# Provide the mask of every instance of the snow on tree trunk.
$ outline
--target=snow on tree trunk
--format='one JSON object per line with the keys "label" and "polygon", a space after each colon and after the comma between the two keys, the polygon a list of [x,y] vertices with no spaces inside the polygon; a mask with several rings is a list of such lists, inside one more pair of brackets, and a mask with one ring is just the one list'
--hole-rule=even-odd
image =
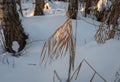
{"label": "snow on tree trunk", "polygon": [[16,0],[16,4],[17,3],[19,7],[18,10],[23,17],[23,14],[21,4],[21,0]]}
{"label": "snow on tree trunk", "polygon": [[16,53],[16,51],[12,49],[12,47],[13,41],[17,41],[19,45],[19,47],[18,52],[22,51],[24,48],[26,44],[26,39],[28,38],[24,32],[23,28],[21,24],[21,20],[19,19],[19,15],[16,10],[17,10],[15,0],[3,0],[1,1],[2,5],[3,16],[2,19],[2,27],[5,39],[5,47],[8,52],[12,53]]}
{"label": "snow on tree trunk", "polygon": [[44,3],[45,5],[44,0],[36,0],[35,5],[34,16],[38,15],[36,16],[43,15],[44,15],[43,11],[44,5]]}
{"label": "snow on tree trunk", "polygon": [[19,47],[20,47],[17,41],[13,41],[12,44],[12,49],[17,52],[18,52]]}
{"label": "snow on tree trunk", "polygon": [[97,10],[100,11],[104,9],[107,5],[107,0],[99,0],[99,2],[97,4]]}
{"label": "snow on tree trunk", "polygon": [[115,37],[115,34],[119,28],[118,29],[119,25],[118,19],[120,18],[120,0],[115,0],[111,6],[110,10],[107,16],[104,16],[105,21],[104,19],[102,23],[100,26],[95,35],[95,40],[99,43],[103,43],[107,40],[111,39]]}

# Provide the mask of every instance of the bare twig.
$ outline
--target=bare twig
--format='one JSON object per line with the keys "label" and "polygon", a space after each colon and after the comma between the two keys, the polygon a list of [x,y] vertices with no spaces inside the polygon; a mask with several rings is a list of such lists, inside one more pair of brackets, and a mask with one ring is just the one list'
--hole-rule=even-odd
{"label": "bare twig", "polygon": [[55,75],[59,81],[59,82],[63,82],[62,81],[56,71],[55,69],[54,71],[53,82],[55,82]]}
{"label": "bare twig", "polygon": [[96,75],[97,75],[105,82],[107,82],[107,80],[98,73],[94,68],[93,66],[92,68],[92,66],[89,62],[84,59],[83,59],[79,65],[70,78],[69,82],[73,79],[74,76],[76,76],[75,79],[76,80],[80,71],[81,67],[84,61],[94,72],[94,73],[91,79],[90,78],[90,82],[92,82],[95,76]]}
{"label": "bare twig", "polygon": [[92,82],[95,76],[96,72],[95,72],[90,80],[90,82]]}

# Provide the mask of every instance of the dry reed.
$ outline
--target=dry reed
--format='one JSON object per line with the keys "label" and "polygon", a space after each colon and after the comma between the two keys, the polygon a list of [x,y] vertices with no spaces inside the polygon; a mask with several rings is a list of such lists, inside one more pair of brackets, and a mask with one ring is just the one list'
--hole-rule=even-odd
{"label": "dry reed", "polygon": [[55,78],[56,78],[60,81],[58,82],[62,82],[62,81],[59,76],[57,72],[56,71],[55,69],[54,71],[53,82],[55,82]]}
{"label": "dry reed", "polygon": [[80,62],[80,64],[79,65],[73,73],[69,80],[69,82],[73,79],[74,75],[75,76],[75,80],[77,80],[78,75],[80,74],[80,70],[83,64],[83,63],[88,65],[93,71],[94,73],[91,79],[90,78],[90,82],[92,82],[95,77],[95,75],[97,75],[105,82],[107,82],[107,80],[99,74],[89,62],[84,59]]}
{"label": "dry reed", "polygon": [[72,28],[72,24],[71,19],[68,19],[56,30],[55,31],[50,38],[46,41],[45,42],[42,49],[41,55],[40,59],[41,57],[41,62],[42,64],[45,60],[47,60],[45,61],[50,63],[55,60],[61,57],[66,55],[66,52],[68,52],[68,50],[71,57],[71,63],[72,65],[70,66],[74,67],[75,50],[75,44],[73,36]]}

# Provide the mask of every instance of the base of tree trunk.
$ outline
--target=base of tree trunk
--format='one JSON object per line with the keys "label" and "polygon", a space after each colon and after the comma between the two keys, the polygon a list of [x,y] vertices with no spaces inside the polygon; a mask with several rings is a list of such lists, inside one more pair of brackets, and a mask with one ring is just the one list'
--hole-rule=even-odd
{"label": "base of tree trunk", "polygon": [[[19,19],[19,15],[17,11],[15,0],[9,0],[9,4],[7,1],[2,1],[4,2],[3,7],[4,5],[4,9],[2,10],[3,12],[2,23],[2,27],[4,35],[5,41],[5,45],[6,51],[10,52],[11,53],[15,53],[19,52],[23,50],[26,44],[26,40],[28,37],[25,33],[21,23],[21,20]],[[13,42],[16,41],[19,45],[19,47],[17,51],[13,50],[12,46],[13,48]]]}

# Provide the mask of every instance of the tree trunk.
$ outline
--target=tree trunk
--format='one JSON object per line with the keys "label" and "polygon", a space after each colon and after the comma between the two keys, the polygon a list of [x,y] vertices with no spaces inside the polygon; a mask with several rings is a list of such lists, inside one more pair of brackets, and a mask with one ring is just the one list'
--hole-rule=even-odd
{"label": "tree trunk", "polygon": [[90,14],[90,9],[89,9],[91,6],[92,0],[86,0],[85,11],[85,17],[87,17],[87,14]]}
{"label": "tree trunk", "polygon": [[1,0],[2,2],[2,9],[3,13],[2,22],[2,28],[4,33],[5,41],[5,47],[8,52],[12,53],[16,53],[16,51],[12,49],[12,45],[14,41],[17,41],[19,45],[19,47],[18,52],[22,51],[24,48],[26,44],[26,39],[28,38],[24,32],[23,28],[21,24],[21,20],[19,19],[19,15],[16,10],[17,9],[16,6],[15,0]]}
{"label": "tree trunk", "polygon": [[19,11],[23,17],[23,14],[21,4],[21,0],[16,0],[16,2],[19,6]]}
{"label": "tree trunk", "polygon": [[95,10],[91,7],[96,6],[96,4],[97,4],[99,0],[85,0],[85,4],[86,2],[85,7],[85,17],[87,17],[87,13],[89,15],[91,11],[91,10]]}
{"label": "tree trunk", "polygon": [[43,11],[44,5],[44,3],[45,5],[44,0],[36,0],[35,5],[35,7],[34,16],[38,15],[36,16],[43,15],[44,15]]}
{"label": "tree trunk", "polygon": [[68,18],[75,19],[77,18],[78,10],[78,0],[70,0],[70,2],[68,8],[67,14]]}
{"label": "tree trunk", "polygon": [[[110,11],[109,10],[108,15],[103,17],[104,19],[102,22],[102,23],[98,29],[95,35],[95,40],[99,43],[105,43],[105,41],[111,39],[115,37],[115,34],[119,28],[118,29],[119,25],[119,21],[118,21],[120,17],[120,0],[114,0],[114,1],[111,6]],[[106,25],[106,29],[105,27]],[[120,37],[119,35],[118,37]]]}

